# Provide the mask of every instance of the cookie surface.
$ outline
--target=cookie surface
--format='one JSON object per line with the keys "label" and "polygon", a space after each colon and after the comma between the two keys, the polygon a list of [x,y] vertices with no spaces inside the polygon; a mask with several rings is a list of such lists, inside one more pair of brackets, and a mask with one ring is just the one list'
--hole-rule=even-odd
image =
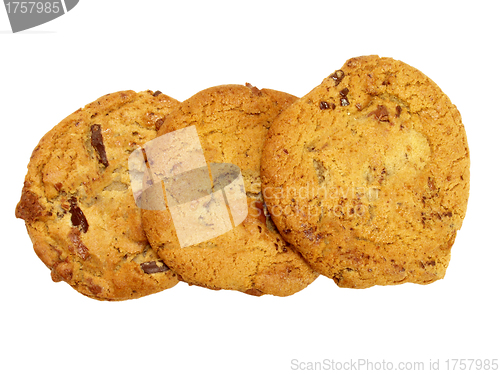
{"label": "cookie surface", "polygon": [[[261,193],[260,172],[260,159],[263,142],[271,122],[282,110],[296,100],[294,96],[281,92],[265,89],[260,90],[250,85],[224,85],[203,90],[184,102],[168,116],[159,132],[159,136],[195,125],[206,163],[233,164],[240,168],[244,186],[243,204],[248,204],[248,214],[241,224],[220,235],[196,244],[181,247],[172,216],[172,205],[163,210],[142,210],[143,223],[150,243],[165,263],[186,282],[212,289],[226,289],[239,291],[254,295],[270,294],[281,296],[290,295],[308,286],[317,276],[298,253],[282,239],[266,213]],[[211,165],[212,179],[215,170]],[[193,236],[199,231],[193,230]]]}
{"label": "cookie surface", "polygon": [[341,287],[361,288],[409,282],[426,284],[444,277],[450,258],[450,250],[465,215],[469,189],[469,152],[465,132],[459,112],[437,85],[418,70],[400,61],[376,56],[364,56],[348,60],[342,68],[323,80],[321,84],[286,110],[272,126],[267,136],[262,159],[262,181],[265,200],[275,223],[285,239],[297,247],[315,270],[332,279]]}
{"label": "cookie surface", "polygon": [[159,92],[146,92],[123,91],[104,96],[71,114],[43,137],[33,152],[29,163],[21,198],[16,209],[16,217],[24,220],[35,250],[40,259],[49,267],[54,281],[65,281],[82,294],[99,300],[122,300],[136,298],[157,292],[174,286],[178,281],[176,275],[165,266],[150,247],[141,224],[140,211],[134,202],[128,170],[128,157],[134,149],[154,138],[165,117],[179,102]]}

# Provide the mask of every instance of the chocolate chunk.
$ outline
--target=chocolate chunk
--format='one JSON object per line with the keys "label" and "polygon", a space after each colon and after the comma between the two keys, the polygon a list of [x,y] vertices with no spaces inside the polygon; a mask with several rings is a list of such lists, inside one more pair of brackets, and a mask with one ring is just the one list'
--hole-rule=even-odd
{"label": "chocolate chunk", "polygon": [[73,266],[71,262],[69,261],[71,257],[67,257],[64,261],[58,261],[54,266],[51,271],[51,277],[54,282],[59,282],[63,280],[67,282],[71,281],[71,280],[73,276]]}
{"label": "chocolate chunk", "polygon": [[141,268],[146,274],[150,274],[169,271],[169,269],[163,262],[159,261],[161,264],[159,267],[156,261],[151,261],[149,262],[145,262],[140,264]]}
{"label": "chocolate chunk", "polygon": [[376,110],[369,113],[368,116],[374,115],[375,119],[381,122],[389,122],[389,113],[386,107],[382,105],[378,105],[377,109]]}
{"label": "chocolate chunk", "polygon": [[396,108],[396,118],[399,118],[401,114],[402,110],[401,106],[397,105]]}
{"label": "chocolate chunk", "polygon": [[88,287],[91,292],[96,295],[100,294],[102,291],[102,287],[98,285],[94,284],[91,278],[87,278],[88,283]]}
{"label": "chocolate chunk", "polygon": [[79,227],[82,232],[86,233],[88,230],[89,226],[86,218],[82,210],[78,207],[76,197],[73,197],[69,199],[70,205],[71,221],[73,226],[78,227]]}
{"label": "chocolate chunk", "polygon": [[153,95],[155,97],[156,97],[161,94],[162,94],[162,92],[158,90],[154,92]]}
{"label": "chocolate chunk", "polygon": [[91,144],[97,153],[99,162],[103,164],[105,167],[109,166],[109,162],[108,162],[102,136],[101,129],[101,125],[97,124],[95,124],[91,126]]}
{"label": "chocolate chunk", "polygon": [[33,222],[38,218],[46,215],[45,210],[39,202],[38,196],[32,192],[24,188],[21,199],[16,208],[15,214],[17,218],[23,219],[27,222]]}
{"label": "chocolate chunk", "polygon": [[347,98],[347,93],[348,95],[349,89],[347,88],[343,88],[339,93],[341,97],[340,100],[340,105],[343,106],[347,106],[350,104]]}
{"label": "chocolate chunk", "polygon": [[164,119],[161,118],[159,119],[155,122],[155,127],[157,131],[158,131],[163,124],[164,123]]}
{"label": "chocolate chunk", "polygon": [[319,106],[321,110],[325,110],[330,108],[330,104],[328,102],[322,101],[321,101],[319,105]]}
{"label": "chocolate chunk", "polygon": [[262,92],[256,87],[250,84],[251,83],[246,83],[245,86],[251,89],[252,93],[259,96],[262,96]]}
{"label": "chocolate chunk", "polygon": [[246,294],[254,296],[262,296],[264,293],[261,291],[257,289],[251,288],[253,289],[249,289],[245,291]]}
{"label": "chocolate chunk", "polygon": [[335,81],[335,86],[336,86],[341,82],[345,75],[345,73],[341,70],[337,70],[328,77],[332,79]]}
{"label": "chocolate chunk", "polygon": [[79,230],[73,227],[68,235],[69,240],[70,238],[70,243],[71,243],[69,247],[70,252],[75,253],[84,260],[88,259],[90,255],[89,252],[88,248],[85,246],[81,240],[80,236],[81,234]]}

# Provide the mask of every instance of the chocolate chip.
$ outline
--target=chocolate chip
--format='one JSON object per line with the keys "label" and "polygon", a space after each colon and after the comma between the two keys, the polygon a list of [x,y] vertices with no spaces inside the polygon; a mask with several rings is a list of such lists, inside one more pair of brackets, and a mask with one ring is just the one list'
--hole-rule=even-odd
{"label": "chocolate chip", "polygon": [[382,105],[378,105],[377,109],[376,110],[369,113],[368,116],[374,115],[375,119],[381,122],[389,122],[389,113],[386,107]]}
{"label": "chocolate chip", "polygon": [[340,100],[340,105],[343,106],[347,106],[350,104],[347,98],[347,93],[348,95],[349,89],[347,88],[343,88],[339,93],[341,97]]}
{"label": "chocolate chip", "polygon": [[145,262],[140,264],[141,268],[146,274],[150,274],[169,271],[169,269],[163,262],[159,261],[161,265],[159,267],[156,261],[151,261],[149,262]]}
{"label": "chocolate chip", "polygon": [[17,218],[23,219],[27,222],[34,222],[38,218],[48,214],[47,213],[44,208],[39,202],[38,196],[32,192],[24,188],[21,199],[16,208],[15,214]]}
{"label": "chocolate chip", "polygon": [[247,82],[245,85],[246,87],[250,88],[252,93],[255,95],[262,96],[262,92],[258,88]]}
{"label": "chocolate chip", "polygon": [[88,248],[85,246],[81,240],[80,236],[81,234],[79,230],[73,227],[68,235],[69,240],[70,240],[71,245],[70,243],[69,250],[73,253],[75,253],[84,260],[88,259],[90,255],[89,252]]}
{"label": "chocolate chip", "polygon": [[154,92],[153,95],[155,97],[156,97],[161,94],[162,94],[162,92],[158,90]]}
{"label": "chocolate chip", "polygon": [[261,291],[257,289],[251,288],[253,289],[249,289],[245,291],[245,293],[253,296],[262,296],[264,293]]}
{"label": "chocolate chip", "polygon": [[51,277],[54,282],[59,282],[63,280],[67,282],[71,281],[73,274],[73,266],[70,262],[70,258],[69,256],[63,261],[57,261],[54,265],[51,271]]}
{"label": "chocolate chip", "polygon": [[335,86],[336,86],[341,82],[345,75],[345,73],[341,70],[337,70],[328,77],[332,79],[335,81]]}
{"label": "chocolate chip", "polygon": [[396,108],[396,118],[399,118],[401,114],[402,110],[401,106],[397,105]]}
{"label": "chocolate chip", "polygon": [[89,283],[88,287],[91,292],[96,295],[100,294],[102,291],[102,287],[93,283],[91,279],[90,278],[88,279]]}
{"label": "chocolate chip", "polygon": [[158,119],[155,123],[155,127],[157,131],[158,131],[163,124],[164,123],[164,119],[160,119],[162,118]]}
{"label": "chocolate chip", "polygon": [[91,126],[91,144],[97,153],[98,158],[99,162],[103,164],[105,167],[109,166],[109,162],[108,162],[102,136],[101,129],[101,125],[97,124],[95,124]]}
{"label": "chocolate chip", "polygon": [[321,110],[325,110],[330,108],[330,104],[328,102],[322,101],[321,101],[319,105],[319,106]]}
{"label": "chocolate chip", "polygon": [[82,210],[77,206],[77,202],[76,197],[73,197],[69,199],[70,205],[71,221],[73,226],[78,227],[79,227],[82,232],[86,233],[88,230],[89,226],[86,218]]}

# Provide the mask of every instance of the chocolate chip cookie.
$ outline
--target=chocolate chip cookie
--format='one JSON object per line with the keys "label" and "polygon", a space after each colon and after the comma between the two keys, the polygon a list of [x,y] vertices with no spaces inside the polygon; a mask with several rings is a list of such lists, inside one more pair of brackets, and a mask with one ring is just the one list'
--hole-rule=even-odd
{"label": "chocolate chip cookie", "polygon": [[157,292],[174,286],[178,281],[176,276],[161,260],[150,247],[141,224],[140,209],[136,206],[130,185],[128,156],[143,144],[154,138],[165,117],[178,102],[160,92],[146,92],[123,91],[104,96],[70,115],[45,135],[32,153],[20,200],[16,209],[16,217],[24,219],[37,256],[50,268],[53,281],[65,281],[82,294],[100,300],[122,300],[136,298]]}
{"label": "chocolate chip cookie", "polygon": [[[168,116],[158,133],[158,139],[176,133],[177,141],[155,153],[154,147],[145,147],[148,162],[152,169],[162,165],[157,174],[169,172],[180,177],[178,191],[173,191],[165,176],[159,186],[159,193],[151,193],[151,201],[159,198],[160,202],[150,209],[142,209],[143,224],[150,243],[167,266],[173,270],[186,282],[212,289],[224,289],[241,291],[253,295],[270,294],[280,296],[287,296],[301,290],[311,283],[317,276],[294,248],[283,240],[270,218],[261,194],[260,167],[261,151],[265,136],[272,121],[297,98],[282,92],[266,89],[260,90],[248,84],[216,86],[200,92],[184,102]],[[243,194],[243,205],[234,210],[238,194]],[[241,185],[236,188],[225,188],[236,181],[241,179]],[[182,210],[175,205],[177,200],[182,200]],[[192,189],[190,197],[180,196]],[[175,148],[179,148],[186,156],[179,155]],[[164,160],[161,155],[168,155]]]}
{"label": "chocolate chip cookie", "polygon": [[426,284],[444,277],[450,258],[450,251],[465,216],[469,190],[469,148],[459,112],[450,100],[434,82],[418,70],[400,61],[376,56],[365,56],[350,59],[309,93],[286,109],[272,126],[267,136],[262,157],[262,181],[265,201],[276,225],[284,238],[297,248],[316,271],[332,279],[341,287],[362,288],[408,282]]}

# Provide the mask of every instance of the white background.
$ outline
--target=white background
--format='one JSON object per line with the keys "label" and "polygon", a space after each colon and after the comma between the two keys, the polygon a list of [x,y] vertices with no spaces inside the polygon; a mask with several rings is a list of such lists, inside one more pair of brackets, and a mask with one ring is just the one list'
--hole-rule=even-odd
{"label": "white background", "polygon": [[[413,1],[321,2],[265,1],[227,2],[111,1],[85,0],[63,17],[25,32],[12,35],[5,10],[0,7],[0,97],[2,181],[1,224],[1,329],[0,372],[128,373],[137,372],[170,373],[212,372],[225,373],[294,373],[292,361],[301,362],[329,360],[344,361],[363,359],[379,362],[421,361],[440,360],[440,370],[446,369],[445,359],[500,359],[499,299],[500,247],[498,239],[499,219],[498,88],[500,84],[498,45],[499,30],[496,1]],[[98,302],[82,296],[64,283],[52,283],[49,271],[36,256],[22,221],[13,217],[31,152],[41,137],[68,114],[105,94],[120,90],[159,90],[181,101],[212,85],[249,82],[260,88],[271,88],[303,96],[351,57],[367,54],[393,57],[416,67],[434,80],[460,109],[471,149],[471,192],[467,215],[452,251],[452,259],[445,279],[423,287],[411,284],[362,290],[340,289],[330,279],[320,278],[307,289],[289,298],[266,296],[258,298],[230,291],[213,291],[181,284],[162,293],[127,302]]]}

